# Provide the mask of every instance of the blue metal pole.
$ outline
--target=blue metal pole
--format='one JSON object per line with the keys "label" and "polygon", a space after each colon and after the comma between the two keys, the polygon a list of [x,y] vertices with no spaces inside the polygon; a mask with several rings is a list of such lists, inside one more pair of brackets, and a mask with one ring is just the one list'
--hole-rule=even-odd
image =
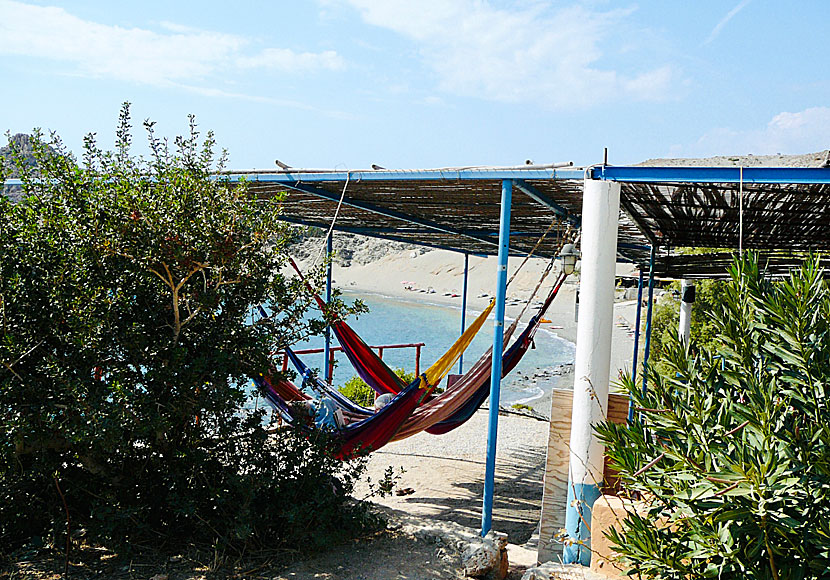
{"label": "blue metal pole", "polygon": [[[467,303],[468,281],[469,254],[465,253],[464,256],[464,271],[463,284],[462,301],[461,324],[461,333],[462,335],[466,327],[466,307]],[[459,358],[458,374],[463,374],[463,352]]]}
{"label": "blue metal pole", "polygon": [[[632,369],[632,382],[636,382],[639,345],[640,330],[642,303],[643,285],[643,270],[639,268],[639,277],[638,288],[637,305],[635,321],[635,328],[634,347]],[[630,400],[629,407],[628,420],[629,422],[633,421],[634,415],[633,406]]]}
{"label": "blue metal pole", "polygon": [[648,362],[650,351],[650,343],[652,327],[653,296],[654,284],[654,267],[656,247],[652,246],[650,254],[648,294],[648,305],[646,319],[645,341],[643,362],[644,366],[643,379],[643,393],[645,394],[647,387]]}
{"label": "blue metal pole", "polygon": [[[330,232],[326,241],[326,248],[328,260],[326,283],[326,303],[329,304],[332,298],[332,264],[333,242],[333,233]],[[332,382],[332,370],[330,366],[331,329],[327,324],[325,335],[324,358],[324,375],[326,382]]]}
{"label": "blue metal pole", "polygon": [[507,262],[509,250],[510,221],[513,181],[505,178],[502,182],[498,261],[497,290],[496,296],[490,398],[487,450],[485,472],[481,535],[485,536],[491,530],[494,492],[495,467],[501,378],[506,289],[507,273]]}

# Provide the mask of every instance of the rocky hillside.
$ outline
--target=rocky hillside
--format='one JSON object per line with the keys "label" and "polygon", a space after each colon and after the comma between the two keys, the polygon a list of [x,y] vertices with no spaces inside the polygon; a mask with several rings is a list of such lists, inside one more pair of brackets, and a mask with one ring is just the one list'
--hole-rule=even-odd
{"label": "rocky hillside", "polygon": [[[7,178],[16,178],[20,176],[20,172],[14,161],[12,150],[14,148],[22,152],[22,158],[24,163],[30,167],[34,167],[36,163],[33,153],[31,138],[28,134],[20,134],[13,135],[9,140],[9,144],[0,148],[0,163],[5,169]],[[22,194],[22,188],[19,186],[5,186],[4,184],[2,194],[15,200]]]}
{"label": "rocky hillside", "polygon": [[674,159],[670,158],[656,159],[651,159],[639,164],[643,166],[694,166],[727,167],[732,166],[737,167],[741,166],[746,167],[821,167],[827,165],[830,160],[830,149],[820,152],[797,155],[763,155],[721,156],[702,158],[682,158]]}
{"label": "rocky hillside", "polygon": [[[409,250],[413,253],[413,258],[429,251],[426,247],[341,232],[334,232],[333,247],[335,254],[335,263],[340,266],[363,265],[377,261],[390,253]],[[325,245],[325,234],[322,230],[314,229],[293,246],[291,250],[292,256],[301,261],[309,259],[316,259]]]}

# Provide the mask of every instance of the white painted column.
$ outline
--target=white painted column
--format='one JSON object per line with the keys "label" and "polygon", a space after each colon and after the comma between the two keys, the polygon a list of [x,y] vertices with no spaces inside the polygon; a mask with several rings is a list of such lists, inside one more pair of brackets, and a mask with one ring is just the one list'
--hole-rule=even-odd
{"label": "white painted column", "polygon": [[684,344],[689,344],[690,338],[691,321],[692,309],[695,298],[695,286],[693,281],[683,279],[681,283],[681,297],[678,336],[679,341]]}
{"label": "white painted column", "polygon": [[575,361],[575,377],[570,444],[570,458],[566,529],[568,537],[575,542],[564,547],[564,558],[566,563],[590,564],[590,531],[584,522],[591,522],[591,508],[599,495],[603,479],[604,447],[593,434],[593,426],[604,420],[607,407],[610,370],[618,220],[620,201],[620,184],[615,182],[585,179],[582,215],[580,302]]}

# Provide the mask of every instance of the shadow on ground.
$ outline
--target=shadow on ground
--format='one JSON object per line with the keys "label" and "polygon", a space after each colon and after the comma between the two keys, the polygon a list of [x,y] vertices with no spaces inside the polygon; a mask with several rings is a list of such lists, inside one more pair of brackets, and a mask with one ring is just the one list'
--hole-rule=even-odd
{"label": "shadow on ground", "polygon": [[[522,544],[528,541],[536,529],[540,514],[545,463],[544,450],[534,449],[513,449],[498,458],[496,469],[492,528],[507,533],[512,543]],[[482,503],[484,480],[484,462],[457,458],[449,458],[421,455],[420,459],[427,460],[433,469],[436,462],[445,465],[449,473],[445,487],[432,494],[428,486],[415,487],[413,495],[380,502],[409,513],[425,514],[434,519],[451,521],[472,529],[481,528]],[[393,465],[405,460],[410,463],[404,467],[409,473],[420,468],[417,455],[400,456],[390,453],[383,456],[383,461]],[[402,485],[407,485],[404,477]]]}

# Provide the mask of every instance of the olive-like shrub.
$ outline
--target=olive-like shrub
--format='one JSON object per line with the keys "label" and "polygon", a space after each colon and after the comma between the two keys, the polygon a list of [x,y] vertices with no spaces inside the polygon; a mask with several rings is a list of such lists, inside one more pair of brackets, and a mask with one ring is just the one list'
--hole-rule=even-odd
{"label": "olive-like shrub", "polygon": [[[144,158],[132,155],[129,105],[123,106],[114,151],[100,150],[93,135],[86,137],[82,159],[76,161],[56,137],[33,136],[34,162],[16,155],[23,190],[17,203],[0,198],[0,553],[28,544],[64,543],[65,535],[85,528],[88,540],[120,545],[139,539],[169,544],[199,542],[242,550],[254,545],[320,544],[353,529],[362,519],[347,497],[360,464],[343,464],[329,455],[326,442],[289,431],[270,433],[262,411],[252,410],[250,378],[270,369],[270,353],[322,329],[324,321],[307,316],[308,292],[299,280],[282,274],[292,233],[280,218],[280,199],[257,200],[243,184],[222,179],[225,155],[216,156],[212,134],[202,140],[192,119],[189,134],[170,144],[154,135],[152,123],[146,123],[150,155]],[[269,309],[268,324],[260,324],[252,313],[260,303]]]}

